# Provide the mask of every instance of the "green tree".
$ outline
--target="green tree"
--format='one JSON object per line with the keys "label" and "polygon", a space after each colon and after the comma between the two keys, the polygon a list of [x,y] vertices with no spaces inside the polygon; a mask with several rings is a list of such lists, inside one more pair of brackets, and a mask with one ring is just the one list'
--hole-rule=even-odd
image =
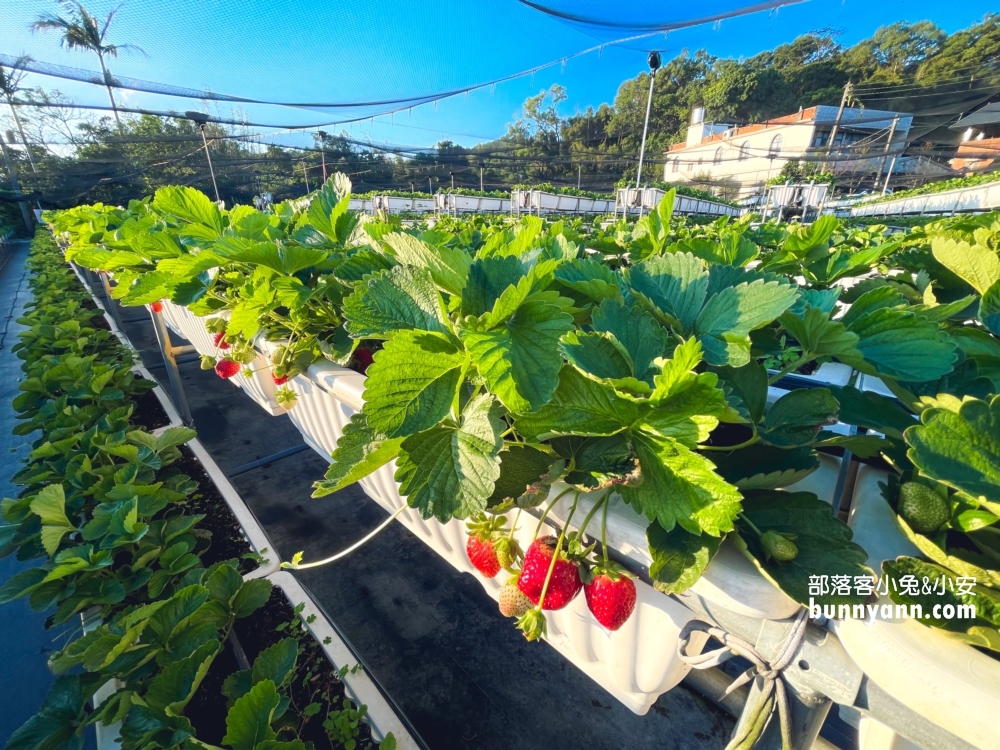
{"label": "green tree", "polygon": [[141,48],[130,44],[113,44],[107,41],[108,32],[120,6],[110,11],[102,23],[79,2],[61,0],[60,5],[64,7],[65,15],[58,15],[50,13],[43,14],[31,25],[32,31],[58,31],[61,35],[61,46],[71,49],[78,49],[95,53],[98,58],[116,122],[121,125],[112,89],[114,81],[106,66],[105,57],[117,58],[120,52],[136,52],[146,54]]}

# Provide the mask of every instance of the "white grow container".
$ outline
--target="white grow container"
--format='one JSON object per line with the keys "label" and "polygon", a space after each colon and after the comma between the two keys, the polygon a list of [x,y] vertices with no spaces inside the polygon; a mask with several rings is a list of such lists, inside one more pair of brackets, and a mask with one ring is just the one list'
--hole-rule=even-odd
{"label": "white grow container", "polygon": [[[592,618],[581,595],[565,610],[548,613],[549,643],[636,713],[645,713],[659,695],[676,685],[688,671],[676,658],[676,636],[693,614],[677,602],[639,581],[637,613],[618,633],[608,633]],[[289,415],[307,443],[328,460],[352,414],[363,407],[364,375],[323,361],[289,382],[299,401]],[[775,587],[736,549],[725,546],[693,590],[711,600],[746,615],[779,619],[794,615],[800,606]],[[457,569],[474,575],[495,599],[504,579],[483,579],[469,563],[465,550],[467,536],[464,523],[455,519],[447,523],[422,519],[416,510],[407,509],[397,519]],[[619,500],[609,509],[608,544],[646,567],[651,563],[644,534],[649,522]],[[359,482],[368,495],[391,513],[405,505],[394,477],[395,464],[388,464]],[[821,468],[791,489],[811,491],[831,502],[841,461],[822,455]],[[530,543],[535,521],[521,520],[519,537],[524,546]],[[562,521],[569,507],[565,498],[552,511],[553,520]],[[582,497],[577,513],[581,521],[596,498]]]}
{"label": "white grow container", "polygon": [[426,198],[408,198],[384,195],[373,195],[372,200],[372,211],[382,210],[391,213],[420,213],[433,212],[435,208],[435,202],[433,196]]}
{"label": "white grow container", "polygon": [[357,706],[363,705],[367,707],[366,723],[370,726],[374,738],[380,742],[390,733],[395,737],[397,750],[417,750],[421,747],[364,669],[355,669],[358,665],[358,659],[323,612],[314,603],[310,596],[289,572],[278,572],[268,577],[269,581],[281,590],[293,607],[303,605],[299,614],[303,625],[321,646],[327,657],[337,670],[347,669],[342,679],[347,694]]}
{"label": "white grow container", "polygon": [[541,212],[551,212],[585,214],[594,214],[613,213],[615,206],[614,198],[600,199],[550,193],[531,189],[529,193],[529,208]]}
{"label": "white grow container", "polygon": [[[243,389],[260,407],[273,416],[283,415],[286,411],[278,403],[276,397],[277,388],[271,376],[270,363],[264,355],[259,355],[248,365],[244,366],[239,373],[230,379],[233,384]],[[164,300],[162,314],[169,328],[183,338],[188,340],[201,356],[221,357],[226,353],[215,346],[213,336],[206,328],[206,319],[195,315],[186,308],[174,304],[168,300]],[[244,373],[244,369],[249,369],[251,374],[248,378]]]}
{"label": "white grow container", "polygon": [[[996,717],[1000,715],[1000,662],[961,642],[911,619],[877,619],[872,622],[850,619],[834,622],[832,626],[850,656],[866,675],[896,699],[934,723],[979,748],[1000,748]],[[855,540],[869,552],[869,564],[879,571],[882,561],[902,555],[920,556],[919,552],[898,527],[893,513],[877,485],[886,481],[888,473],[869,466],[860,466],[858,473],[849,523],[855,531]]]}
{"label": "white grow container", "polygon": [[434,196],[435,211],[457,213],[490,213],[509,212],[511,208],[511,199],[483,196],[471,196],[443,193],[439,193]]}

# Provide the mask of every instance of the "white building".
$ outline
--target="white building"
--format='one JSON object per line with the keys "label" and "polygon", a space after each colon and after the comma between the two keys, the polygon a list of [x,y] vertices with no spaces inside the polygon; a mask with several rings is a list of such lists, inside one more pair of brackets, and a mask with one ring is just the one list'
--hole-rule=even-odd
{"label": "white building", "polygon": [[[761,188],[767,180],[778,175],[789,160],[805,160],[841,177],[875,178],[889,169],[893,154],[903,152],[913,117],[905,113],[845,107],[838,120],[839,107],[817,106],[761,123],[742,126],[704,122],[704,108],[695,107],[685,143],[672,145],[665,153],[664,181],[669,183],[684,182],[702,182],[708,187],[725,186],[740,196],[746,196]],[[829,138],[836,125],[836,132],[832,145]],[[891,147],[888,156],[886,150],[891,132]]]}

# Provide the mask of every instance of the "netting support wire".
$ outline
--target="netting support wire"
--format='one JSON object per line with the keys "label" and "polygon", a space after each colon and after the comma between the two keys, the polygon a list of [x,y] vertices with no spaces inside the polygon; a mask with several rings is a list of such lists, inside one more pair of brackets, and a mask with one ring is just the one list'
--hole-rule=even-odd
{"label": "netting support wire", "polygon": [[[755,682],[741,717],[726,750],[749,750],[753,748],[781,748],[785,750],[805,750],[811,746],[815,736],[814,732],[794,720],[788,692],[796,693],[787,686],[782,673],[800,650],[808,621],[806,609],[800,609],[775,657],[770,663],[757,651],[754,645],[716,625],[700,620],[692,620],[683,627],[678,640],[678,655],[681,660],[695,669],[708,669],[716,667],[737,655],[750,661],[754,665],[733,681],[722,696],[726,696],[750,682]],[[723,647],[696,654],[687,654],[694,633],[701,633],[720,642]],[[776,709],[780,733],[766,732]],[[795,732],[796,724],[806,731]],[[826,711],[819,711],[824,718]],[[816,722],[806,720],[807,725]]]}

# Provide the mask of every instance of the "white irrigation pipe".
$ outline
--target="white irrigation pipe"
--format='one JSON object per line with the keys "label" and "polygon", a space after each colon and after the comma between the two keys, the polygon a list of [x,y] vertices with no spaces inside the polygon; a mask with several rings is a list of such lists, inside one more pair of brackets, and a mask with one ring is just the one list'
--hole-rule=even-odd
{"label": "white irrigation pipe", "polygon": [[295,555],[292,562],[285,562],[281,564],[282,569],[301,570],[321,566],[335,561],[345,557],[362,546],[385,528],[409,506],[404,504],[393,514],[366,536],[350,547],[337,553],[332,556],[316,562],[305,564],[300,564],[294,561],[301,556],[301,552]]}

